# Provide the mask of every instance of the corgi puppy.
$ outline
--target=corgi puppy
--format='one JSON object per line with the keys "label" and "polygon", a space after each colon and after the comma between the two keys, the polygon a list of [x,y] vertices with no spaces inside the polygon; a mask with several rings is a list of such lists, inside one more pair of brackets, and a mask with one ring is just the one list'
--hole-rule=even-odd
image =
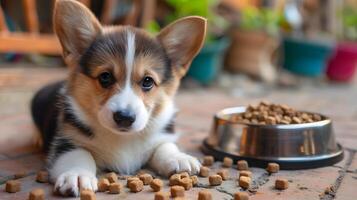
{"label": "corgi puppy", "polygon": [[180,151],[174,142],[177,137],[174,133],[173,126],[176,109],[174,103],[174,97],[181,79],[187,71],[193,58],[197,55],[205,40],[206,26],[206,19],[195,16],[182,18],[169,25],[154,37],[140,29],[129,26],[102,26],[91,12],[83,5],[73,0],[57,0],[54,12],[54,28],[63,49],[63,57],[70,70],[68,78],[64,81],[46,86],[37,93],[32,101],[32,113],[34,121],[43,136],[44,148],[48,155],[47,163],[51,182],[55,183],[55,191],[63,195],[78,196],[81,189],[96,191],[97,187],[96,173],[100,170],[107,170],[117,172],[121,174],[132,174],[145,165],[162,175],[167,176],[172,173],[186,171],[193,175],[199,171],[200,163],[196,158]]}

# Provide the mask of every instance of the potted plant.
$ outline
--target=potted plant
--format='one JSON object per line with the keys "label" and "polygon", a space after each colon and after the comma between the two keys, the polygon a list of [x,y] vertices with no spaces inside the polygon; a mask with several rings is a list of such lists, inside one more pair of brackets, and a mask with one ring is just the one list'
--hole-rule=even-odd
{"label": "potted plant", "polygon": [[318,77],[323,75],[326,69],[328,59],[332,51],[333,45],[332,40],[324,35],[324,32],[320,23],[322,15],[321,14],[324,7],[320,4],[327,2],[316,1],[318,0],[310,1],[302,1],[302,4],[296,1],[290,1],[285,6],[285,16],[288,26],[286,33],[283,39],[283,67],[289,71],[300,75],[312,77]]}
{"label": "potted plant", "polygon": [[267,82],[274,82],[276,79],[276,68],[274,62],[274,56],[279,44],[279,27],[283,16],[272,8],[259,8],[252,6],[239,9],[239,21],[231,31],[231,36],[232,42],[229,48],[225,62],[225,66],[228,71],[235,73],[244,73],[263,80]]}
{"label": "potted plant", "polygon": [[166,25],[179,18],[192,15],[202,16],[208,20],[208,29],[205,43],[200,52],[193,61],[187,75],[192,78],[205,85],[210,84],[214,80],[222,65],[222,59],[229,42],[227,38],[224,35],[227,24],[225,20],[214,12],[214,9],[218,2],[217,0],[201,0],[197,1],[187,0],[165,0],[166,4],[169,6],[170,10],[169,14],[164,17],[160,24],[156,21],[149,23],[148,30],[152,32],[158,32],[161,27]]}
{"label": "potted plant", "polygon": [[326,73],[328,78],[335,81],[346,82],[351,81],[356,71],[357,59],[357,43],[355,42],[357,39],[357,8],[350,6],[346,6],[342,11],[340,15],[341,17],[343,29],[342,36],[341,34],[342,41],[337,44],[336,48],[329,61],[328,66]]}

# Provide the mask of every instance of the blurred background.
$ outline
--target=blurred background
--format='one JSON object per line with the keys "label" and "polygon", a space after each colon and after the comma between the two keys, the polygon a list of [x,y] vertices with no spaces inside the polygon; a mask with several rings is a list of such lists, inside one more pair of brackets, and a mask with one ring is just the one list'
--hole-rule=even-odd
{"label": "blurred background", "polygon": [[[268,98],[302,108],[308,108],[319,111],[331,106],[331,101],[352,105],[356,95],[353,91],[357,91],[355,75],[357,60],[357,0],[79,0],[89,7],[104,25],[130,25],[143,28],[154,34],[166,25],[181,17],[192,15],[199,15],[208,19],[208,34],[203,48],[193,62],[189,71],[182,84],[182,89],[187,98],[192,98],[200,92],[219,91],[205,98],[212,99],[217,94],[222,94],[215,102],[227,100],[235,101],[239,105],[264,98]],[[61,57],[61,47],[52,30],[52,11],[55,0],[0,0],[0,126],[1,130],[0,143],[9,143],[20,140],[12,136],[19,132],[28,132],[32,128],[28,111],[28,103],[35,91],[46,83],[64,78],[67,71]],[[357,117],[357,111],[353,109],[335,107],[346,115]],[[331,99],[326,103],[316,104],[317,97],[325,98],[317,100]],[[22,133],[22,138],[33,139],[31,134]],[[207,116],[210,120],[215,110],[211,110]],[[333,109],[326,113],[334,115]],[[15,125],[18,129],[14,130]]]}

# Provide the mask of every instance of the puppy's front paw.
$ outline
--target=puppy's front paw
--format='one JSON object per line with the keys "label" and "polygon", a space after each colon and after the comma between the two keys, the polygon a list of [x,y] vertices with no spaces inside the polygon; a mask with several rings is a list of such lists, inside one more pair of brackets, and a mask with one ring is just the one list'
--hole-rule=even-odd
{"label": "puppy's front paw", "polygon": [[79,193],[80,189],[84,189],[88,190],[97,191],[97,179],[95,175],[90,172],[86,171],[88,170],[76,169],[78,170],[73,170],[63,173],[56,179],[55,186],[55,191],[62,195],[67,196],[79,196]]}
{"label": "puppy's front paw", "polygon": [[166,159],[160,161],[162,162],[158,163],[160,165],[159,169],[159,173],[168,176],[174,173],[183,172],[185,171],[192,175],[198,173],[201,165],[197,158],[191,156],[187,154],[180,152],[173,155],[172,155]]}

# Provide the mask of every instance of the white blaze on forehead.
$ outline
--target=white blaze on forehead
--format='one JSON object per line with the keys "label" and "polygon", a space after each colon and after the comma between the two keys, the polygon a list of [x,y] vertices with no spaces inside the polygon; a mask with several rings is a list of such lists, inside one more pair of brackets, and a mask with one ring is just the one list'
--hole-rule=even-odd
{"label": "white blaze on forehead", "polygon": [[108,108],[112,113],[125,110],[135,114],[136,118],[135,122],[133,123],[132,128],[135,131],[140,131],[145,127],[148,120],[149,114],[144,104],[142,99],[136,94],[131,86],[131,78],[134,65],[135,55],[135,34],[128,30],[126,39],[127,39],[125,60],[126,74],[126,80],[122,90],[110,98],[107,104]]}
{"label": "white blaze on forehead", "polygon": [[130,83],[131,75],[134,63],[135,51],[135,34],[130,31],[127,31],[127,43],[125,60],[126,70],[126,87],[128,87]]}

